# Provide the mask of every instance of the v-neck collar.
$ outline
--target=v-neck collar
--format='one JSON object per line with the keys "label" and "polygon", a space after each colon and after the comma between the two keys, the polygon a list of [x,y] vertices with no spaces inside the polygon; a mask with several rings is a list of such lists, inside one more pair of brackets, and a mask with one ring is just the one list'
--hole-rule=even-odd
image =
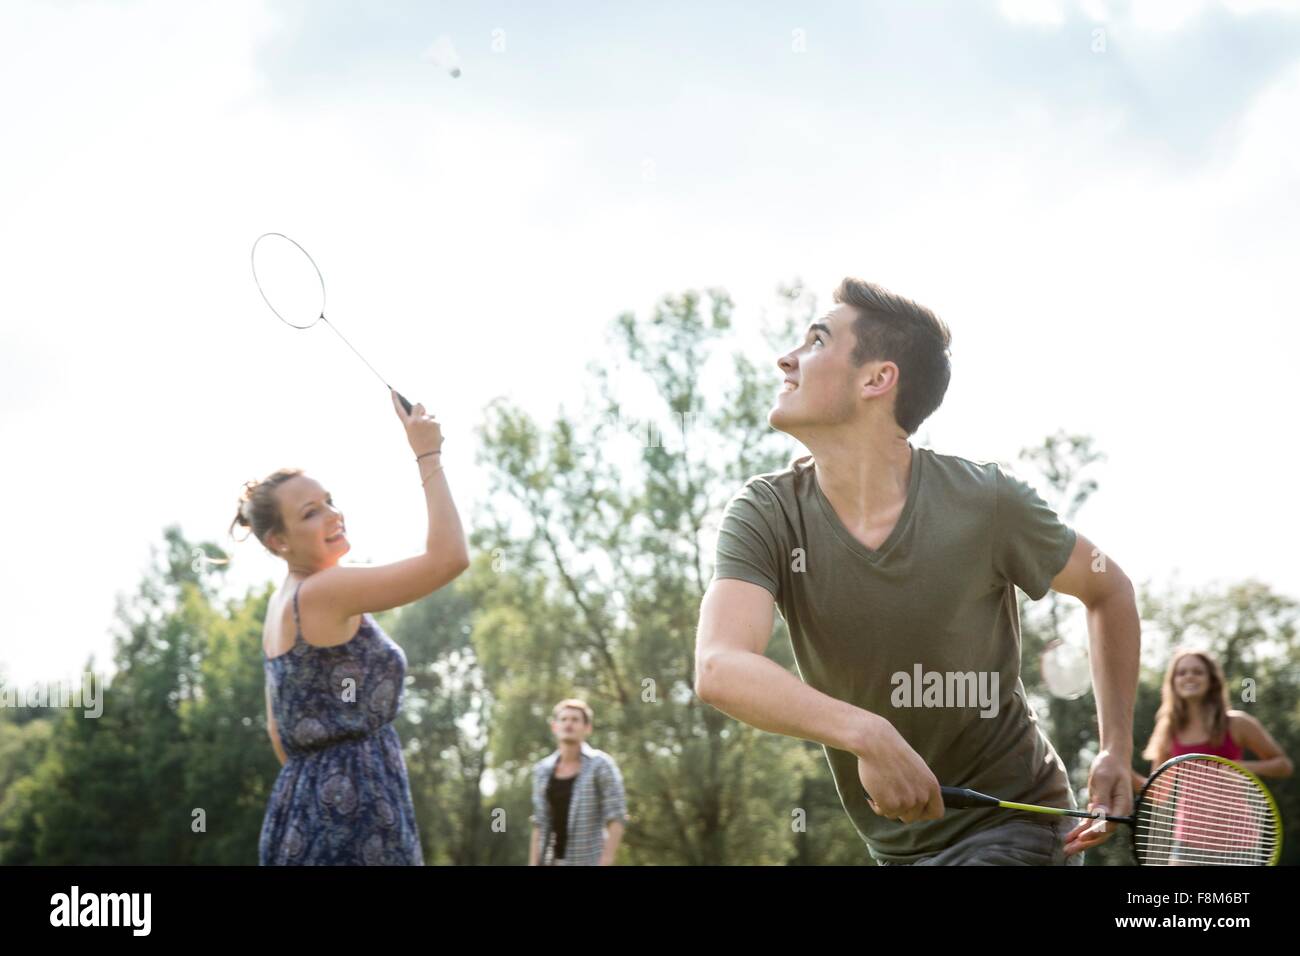
{"label": "v-neck collar", "polygon": [[869,562],[876,563],[887,556],[905,531],[916,506],[922,466],[922,457],[918,449],[909,442],[911,453],[910,474],[905,504],[888,537],[877,549],[869,549],[845,526],[819,484],[815,471],[815,459],[809,471],[808,479],[812,482],[814,494],[829,525],[844,544],[857,554]]}

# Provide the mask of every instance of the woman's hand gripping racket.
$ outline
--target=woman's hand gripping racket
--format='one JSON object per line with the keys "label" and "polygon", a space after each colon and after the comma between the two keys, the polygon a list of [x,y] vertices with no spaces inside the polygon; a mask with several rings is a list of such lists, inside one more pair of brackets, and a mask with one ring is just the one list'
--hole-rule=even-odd
{"label": "woman's hand gripping racket", "polygon": [[296,242],[282,233],[265,233],[254,242],[251,255],[254,280],[265,302],[276,316],[295,329],[306,329],[320,321],[324,321],[397,397],[409,415],[413,404],[390,387],[374,368],[325,317],[325,288],[322,275],[311,256]]}
{"label": "woman's hand gripping racket", "polygon": [[391,391],[394,409],[405,429],[410,447],[415,455],[421,456],[441,449],[443,442],[440,424],[436,420],[436,416],[427,414],[423,405],[418,403],[404,412],[397,402],[401,397],[395,391]]}

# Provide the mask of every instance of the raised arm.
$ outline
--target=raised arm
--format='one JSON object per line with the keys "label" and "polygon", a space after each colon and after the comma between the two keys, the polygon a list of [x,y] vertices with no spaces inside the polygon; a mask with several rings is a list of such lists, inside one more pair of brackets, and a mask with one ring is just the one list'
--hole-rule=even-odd
{"label": "raised arm", "polygon": [[315,613],[340,621],[365,612],[379,612],[411,603],[439,589],[463,572],[469,565],[468,545],[441,463],[442,436],[439,424],[417,403],[408,417],[393,392],[392,403],[406,430],[409,443],[417,458],[427,512],[427,529],[424,553],[420,555],[377,567],[333,567],[312,575],[303,582],[300,600],[312,604]]}

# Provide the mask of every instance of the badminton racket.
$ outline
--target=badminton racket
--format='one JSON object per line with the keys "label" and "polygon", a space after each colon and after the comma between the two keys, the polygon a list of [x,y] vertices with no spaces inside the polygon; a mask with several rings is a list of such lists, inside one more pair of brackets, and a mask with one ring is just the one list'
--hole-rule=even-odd
{"label": "badminton racket", "polygon": [[1273,797],[1257,776],[1230,760],[1215,755],[1187,754],[1168,760],[1153,773],[1138,796],[1132,816],[1110,816],[1097,811],[1070,810],[1005,801],[969,789],[940,787],[945,807],[952,809],[998,808],[1062,816],[1092,818],[1129,826],[1133,852],[1140,866],[1211,865],[1236,866],[1277,866],[1281,854],[1283,821]]}
{"label": "badminton racket", "polygon": [[[387,381],[377,371],[325,316],[325,285],[321,272],[313,259],[299,243],[280,233],[270,232],[262,235],[254,242],[251,255],[254,280],[263,299],[271,310],[279,319],[295,329],[307,329],[319,322],[324,322],[390,390]],[[412,404],[398,391],[397,396],[407,413],[411,414]]]}

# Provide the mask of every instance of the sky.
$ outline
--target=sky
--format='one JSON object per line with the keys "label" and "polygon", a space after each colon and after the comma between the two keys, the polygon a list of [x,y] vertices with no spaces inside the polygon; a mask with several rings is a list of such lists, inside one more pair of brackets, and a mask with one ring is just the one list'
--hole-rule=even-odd
{"label": "sky", "polygon": [[[225,539],[243,481],[295,464],[322,476],[347,515],[352,560],[394,561],[423,547],[425,518],[417,471],[384,387],[324,325],[298,332],[277,322],[259,297],[248,262],[253,241],[268,230],[289,234],[311,251],[327,281],[329,318],[391,384],[439,415],[452,494],[470,527],[487,479],[474,460],[474,431],[488,402],[505,395],[542,421],[583,404],[587,363],[614,361],[606,330],[622,311],[646,316],[664,294],[722,286],[736,300],[734,344],[769,365],[774,399],[782,376],[756,329],[776,309],[776,285],[799,277],[825,306],[840,277],[859,274],[935,309],[953,329],[953,384],[917,441],[944,453],[1005,462],[1059,429],[1092,435],[1107,458],[1075,526],[1141,581],[1190,587],[1253,577],[1300,598],[1299,517],[1288,496],[1298,467],[1291,368],[1300,348],[1294,273],[1300,197],[1300,3],[1196,0],[650,4],[254,2],[7,2],[0,6],[0,444],[8,546],[0,554],[10,628],[0,646],[0,671],[15,683],[67,679],[109,659],[116,598],[134,592],[166,525],[233,547],[232,588],[282,581],[285,569],[256,545]],[[455,79],[428,51],[447,37],[462,69]]]}

